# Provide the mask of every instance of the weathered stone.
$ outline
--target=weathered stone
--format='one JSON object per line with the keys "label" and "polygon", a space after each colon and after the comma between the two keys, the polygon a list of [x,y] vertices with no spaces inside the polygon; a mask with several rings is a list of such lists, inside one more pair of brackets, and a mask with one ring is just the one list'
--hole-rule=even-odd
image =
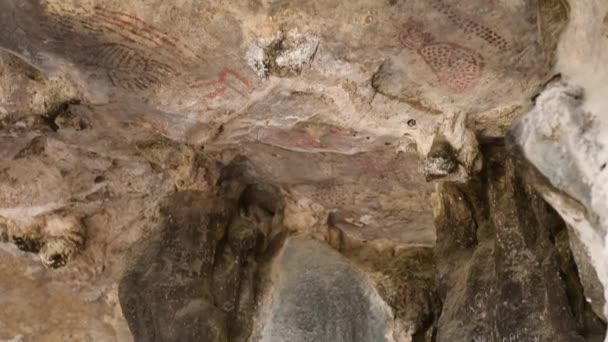
{"label": "weathered stone", "polygon": [[435,139],[427,156],[426,157],[424,167],[426,178],[428,180],[445,177],[453,173],[458,167],[458,161],[456,158],[454,148],[439,134]]}
{"label": "weathered stone", "polygon": [[304,237],[289,238],[273,262],[270,277],[271,284],[266,293],[265,299],[256,319],[256,332],[252,337],[252,341],[325,341],[329,342],[350,341],[390,341],[392,337],[392,313],[363,274],[359,271],[345,258],[321,242]]}
{"label": "weathered stone", "polygon": [[[137,340],[248,340],[256,316],[260,333],[292,334],[289,339],[457,341],[464,337],[499,341],[532,339],[575,340],[601,326],[583,299],[581,282],[598,313],[603,301],[588,264],[605,286],[603,219],[606,195],[603,151],[588,143],[603,139],[583,111],[597,116],[604,111],[607,7],[603,0],[529,0],[507,1],[465,0],[246,1],[152,0],[2,0],[0,10],[0,240],[8,242],[0,268],[0,302],[9,304],[0,313],[0,340],[129,341],[116,299],[118,281],[124,312]],[[490,160],[483,174],[480,144],[503,136],[515,117],[530,108],[530,100],[556,71],[568,82],[585,86],[584,103],[569,95],[544,109],[564,118],[556,120],[538,109],[522,130],[544,135],[555,128],[562,139],[529,139],[525,155],[568,196],[538,182],[513,176],[512,161]],[[290,300],[286,306],[271,306],[275,314],[296,309],[296,316],[279,316],[280,329],[258,310],[259,294],[269,291],[266,275],[285,280],[303,279],[311,283],[269,282]],[[437,235],[433,226],[430,202],[432,185],[424,182],[425,175],[466,185],[445,184]],[[578,234],[569,234],[528,187],[532,184],[554,205]],[[39,267],[14,247],[37,254],[55,273]],[[308,323],[328,330],[303,331],[297,327]],[[280,247],[285,234],[307,235],[289,239],[291,245]],[[328,241],[344,258],[310,236]],[[543,94],[536,99],[538,108],[549,102]],[[577,236],[586,248],[575,247]],[[578,261],[579,280],[572,260]],[[330,274],[331,266],[344,274]]]}
{"label": "weathered stone", "polygon": [[[603,287],[604,299],[608,291],[608,262],[605,257],[606,215],[607,203],[603,194],[607,184],[604,180],[606,174],[603,167],[606,153],[600,138],[601,133],[598,119],[581,107],[584,93],[582,88],[569,85],[561,80],[552,83],[537,97],[534,109],[515,122],[511,132],[511,138],[515,146],[534,166],[530,171],[530,182],[535,185],[547,200],[575,230],[576,238],[583,242],[587,254]],[[591,303],[606,318],[605,300],[596,300]],[[587,287],[594,282],[592,278],[584,281]],[[594,277],[588,272],[584,272],[585,278]]]}
{"label": "weathered stone", "polygon": [[[167,199],[161,210],[164,218],[162,230],[141,247],[135,262],[121,281],[119,291],[122,308],[136,341],[246,341],[251,333],[256,285],[254,281],[259,259],[266,251],[265,239],[270,239],[259,226],[268,217],[272,217],[281,205],[278,193],[270,194],[277,189],[238,183],[244,181],[243,164],[233,163],[225,168],[218,193],[206,193],[194,191],[178,192]],[[266,212],[264,218],[254,214],[255,205]],[[272,196],[277,202],[268,203],[267,197]],[[240,216],[238,212],[243,211],[253,216]]]}
{"label": "weathered stone", "polygon": [[[587,338],[602,336],[605,328],[593,315],[590,308],[584,300],[572,259],[561,259],[555,244],[558,232],[566,233],[564,224],[531,187],[524,182],[513,158],[501,147],[485,146],[484,156],[486,168],[479,178],[463,185],[445,183],[440,190],[437,212],[437,261],[439,276],[439,291],[444,301],[441,315],[438,321],[437,340],[442,341],[501,341],[505,340],[528,341],[542,340],[561,341],[583,341]],[[568,282],[559,275],[567,273]]]}
{"label": "weathered stone", "polygon": [[398,325],[406,337],[416,341],[432,341],[435,334],[435,324],[440,312],[440,303],[436,291],[436,274],[435,263],[432,248],[408,248],[397,252],[389,257],[375,260],[369,270],[380,295],[393,310]]}

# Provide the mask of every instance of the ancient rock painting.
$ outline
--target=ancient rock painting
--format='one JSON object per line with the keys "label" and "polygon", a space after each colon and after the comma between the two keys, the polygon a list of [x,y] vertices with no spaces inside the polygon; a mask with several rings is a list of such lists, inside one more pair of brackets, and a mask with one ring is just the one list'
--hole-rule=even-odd
{"label": "ancient rock painting", "polygon": [[161,48],[157,53],[166,53],[170,56],[175,56],[176,52],[182,57],[193,57],[197,55],[187,44],[149,24],[140,18],[132,14],[108,9],[98,6],[94,7],[92,11],[88,10],[69,8],[59,3],[52,3],[46,9],[50,19],[49,25],[51,29],[67,31],[69,33],[83,33],[94,36],[120,37],[126,43],[133,43],[140,47]]}
{"label": "ancient rock painting", "polygon": [[[53,38],[53,42],[57,49],[74,49],[69,53],[77,62],[96,70],[103,70],[113,85],[127,90],[140,91],[152,88],[172,79],[179,81],[180,69],[184,60],[196,61],[198,65],[206,63],[205,59],[199,56],[184,42],[148,24],[136,15],[99,6],[88,9],[68,7],[64,4],[53,2],[46,7],[47,16],[43,25]],[[185,81],[191,89],[203,89],[205,98],[210,99],[223,95],[229,91],[244,97],[253,90],[253,85],[248,79],[233,69],[223,68],[214,80],[198,80],[190,84]]]}
{"label": "ancient rock painting", "polygon": [[368,150],[374,145],[373,139],[354,135],[350,130],[344,130],[333,127],[319,127],[314,125],[311,127],[293,127],[287,130],[276,127],[268,127],[263,129],[258,135],[258,139],[264,143],[284,148],[310,152],[331,152],[345,154],[352,154]]}
{"label": "ancient rock painting", "polygon": [[442,14],[448,17],[449,20],[456,26],[467,33],[473,34],[484,40],[501,51],[505,51],[509,50],[509,43],[501,36],[489,28],[472,20],[471,20],[460,15],[442,0],[431,0],[430,3],[433,8]]}
{"label": "ancient rock painting", "polygon": [[301,150],[315,150],[322,147],[321,142],[307,131],[300,129],[285,130],[276,128],[270,128],[265,130],[262,139],[264,143],[289,149],[293,148]]}
{"label": "ancient rock painting", "polygon": [[178,74],[171,66],[156,60],[151,56],[142,51],[127,45],[116,43],[106,43],[90,46],[85,48],[85,54],[82,61],[86,66],[93,66],[105,70],[113,85],[126,89],[133,90],[142,90],[147,89],[154,85],[159,84],[168,77]]}
{"label": "ancient rock painting", "polygon": [[178,64],[170,61],[182,61],[196,55],[186,44],[148,24],[138,17],[128,13],[95,7],[91,11],[80,8],[70,8],[60,2],[47,5],[46,11],[47,15],[42,24],[44,29],[52,36],[52,46],[64,53],[69,52],[71,58],[87,67],[104,71],[113,85],[127,90],[140,91],[161,84],[172,77],[180,76]]}
{"label": "ancient rock painting", "polygon": [[[110,10],[97,6],[94,9],[94,17],[98,23],[103,24],[107,27],[115,27],[124,32],[127,32],[138,38],[149,42],[157,47],[168,46],[178,49],[182,47],[178,45],[179,43],[177,39],[167,35],[135,16],[127,13]],[[183,47],[188,47],[184,45]]]}
{"label": "ancient rock painting", "polygon": [[351,153],[361,149],[362,145],[361,141],[354,136],[349,131],[337,128],[332,127],[324,134],[320,137],[321,147],[343,153]]}
{"label": "ancient rock painting", "polygon": [[242,96],[246,96],[254,87],[248,79],[237,72],[229,68],[223,68],[219,73],[217,79],[208,81],[198,81],[190,85],[190,88],[195,89],[202,89],[211,90],[204,95],[204,96],[211,99],[224,94],[227,90],[231,90],[236,93]]}
{"label": "ancient rock painting", "polygon": [[441,82],[446,86],[457,92],[463,92],[472,88],[476,85],[481,75],[484,65],[482,56],[472,50],[454,43],[448,42],[436,42],[432,34],[425,32],[420,24],[411,20],[399,34],[399,38],[402,44],[407,48],[417,52],[434,72]]}

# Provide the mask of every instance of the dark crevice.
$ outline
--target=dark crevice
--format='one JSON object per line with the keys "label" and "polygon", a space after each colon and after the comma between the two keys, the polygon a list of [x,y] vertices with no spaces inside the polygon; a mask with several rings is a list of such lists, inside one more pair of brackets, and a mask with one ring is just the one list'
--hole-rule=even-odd
{"label": "dark crevice", "polygon": [[[547,205],[524,176],[525,170],[519,166],[520,161],[505,148],[504,140],[493,143],[484,142],[481,147],[484,158],[484,168],[478,177],[465,184],[444,184],[440,194],[443,202],[442,211],[436,219],[437,233],[436,261],[442,305],[441,314],[436,323],[438,341],[503,340],[518,336],[518,340],[585,341],[589,337],[605,334],[605,327],[584,300],[583,289],[569,248],[567,235],[564,240],[565,225],[557,213]],[[472,220],[485,234],[477,234],[478,244],[464,244],[458,237],[469,229]],[[547,319],[539,321],[535,317],[542,312]],[[458,329],[453,328],[458,321]]]}
{"label": "dark crevice", "polygon": [[[136,341],[246,341],[251,333],[258,288],[257,281],[259,272],[281,246],[285,236],[279,227],[274,227],[273,235],[269,235],[263,226],[273,223],[273,217],[282,211],[282,200],[278,188],[267,184],[251,183],[253,167],[246,158],[236,158],[234,162],[222,167],[217,188],[210,193],[195,191],[184,191],[178,192],[166,199],[162,207],[163,225],[157,234],[148,238],[134,254],[134,263],[120,282],[119,295],[124,314]],[[263,216],[257,224],[250,215],[258,212]],[[159,320],[161,316],[169,319]]]}

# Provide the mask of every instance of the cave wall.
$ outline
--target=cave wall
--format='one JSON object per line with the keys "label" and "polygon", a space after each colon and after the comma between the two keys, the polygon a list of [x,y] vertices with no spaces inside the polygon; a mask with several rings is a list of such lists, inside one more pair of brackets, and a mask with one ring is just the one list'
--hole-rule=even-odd
{"label": "cave wall", "polygon": [[535,179],[544,196],[560,213],[576,233],[576,239],[582,242],[582,250],[576,254],[589,256],[580,265],[585,274],[583,282],[589,299],[597,312],[606,317],[607,311],[606,302],[608,286],[606,236],[606,159],[606,112],[605,87],[607,74],[603,69],[603,62],[608,54],[608,44],[606,32],[608,9],[604,1],[571,1],[569,13],[569,22],[561,37],[557,50],[557,63],[554,71],[561,74],[561,81],[551,83],[541,93],[532,109],[515,122],[511,130],[513,141],[539,173]]}
{"label": "cave wall", "polygon": [[520,162],[507,151],[504,146],[486,145],[483,149],[485,167],[479,178],[465,184],[451,183],[442,184],[438,192],[436,224],[438,237],[436,252],[438,272],[438,288],[444,304],[438,323],[437,341],[575,341],[602,340],[606,325],[593,313],[584,297],[577,270],[568,245],[567,228],[559,216],[541,197],[522,174]]}
{"label": "cave wall", "polygon": [[438,184],[434,209],[438,243],[433,248],[366,243],[348,234],[331,220],[326,221],[326,233],[310,236],[284,224],[286,204],[279,187],[255,183],[256,177],[242,178],[241,171],[253,165],[247,158],[240,157],[220,171],[220,183],[212,193],[183,191],[169,197],[163,206],[163,228],[140,247],[134,262],[120,282],[120,303],[136,341],[173,341],[202,339],[212,341],[273,341],[277,340],[356,341],[602,341],[607,325],[593,310],[586,298],[571,246],[567,225],[528,181],[525,164],[499,141],[481,146],[485,168],[478,176],[465,183],[446,182]]}
{"label": "cave wall", "polygon": [[[175,3],[137,0],[8,0],[0,3],[0,250],[0,291],[8,309],[0,311],[0,340],[126,340],[149,340],[193,339],[246,340],[251,333],[263,340],[287,336],[333,341],[338,338],[428,341],[470,339],[477,341],[578,340],[600,336],[606,314],[605,139],[603,62],[606,56],[606,5],[600,0],[568,2],[561,0],[487,1],[483,0],[289,1],[182,1]],[[533,167],[487,147],[489,142],[506,134],[515,117],[510,133],[514,147]],[[314,268],[326,282],[313,289],[297,285],[318,280],[314,271],[296,272],[289,265],[307,270],[315,264],[298,264],[323,254],[328,261]],[[314,304],[328,297],[341,304],[324,308],[325,320],[316,320]],[[302,305],[284,309],[272,302],[272,290]],[[536,191],[566,219],[567,228],[538,197]],[[275,314],[285,318],[277,327],[268,323]],[[351,314],[332,326],[326,320]],[[433,225],[432,195],[438,198]]]}

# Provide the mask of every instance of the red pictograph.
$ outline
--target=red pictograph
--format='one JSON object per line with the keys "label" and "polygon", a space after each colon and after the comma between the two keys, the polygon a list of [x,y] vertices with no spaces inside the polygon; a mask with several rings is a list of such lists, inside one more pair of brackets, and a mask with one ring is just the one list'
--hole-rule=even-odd
{"label": "red pictograph", "polygon": [[481,75],[484,65],[482,56],[470,49],[451,42],[439,42],[435,40],[432,34],[425,32],[420,23],[413,21],[409,21],[404,27],[399,36],[400,40],[404,47],[417,52],[437,76],[442,83],[456,92],[463,92],[470,89],[476,85]]}
{"label": "red pictograph", "polygon": [[246,96],[253,88],[253,86],[249,80],[235,71],[229,68],[223,68],[218,75],[216,80],[197,82],[190,85],[190,88],[195,89],[214,89],[204,95],[207,98],[214,98],[225,93],[227,90],[231,90],[242,96]]}
{"label": "red pictograph", "polygon": [[510,49],[510,45],[506,39],[485,25],[478,23],[463,16],[458,13],[449,5],[444,2],[444,0],[430,0],[431,6],[436,10],[447,17],[455,26],[467,33],[471,33],[481,38],[501,51],[507,51]]}
{"label": "red pictograph", "polygon": [[100,6],[94,6],[93,18],[96,22],[111,30],[113,26],[121,33],[128,33],[137,40],[141,40],[158,47],[167,47],[184,50],[193,55],[196,55],[189,46],[177,39],[165,33],[136,16],[129,13],[107,9]]}

